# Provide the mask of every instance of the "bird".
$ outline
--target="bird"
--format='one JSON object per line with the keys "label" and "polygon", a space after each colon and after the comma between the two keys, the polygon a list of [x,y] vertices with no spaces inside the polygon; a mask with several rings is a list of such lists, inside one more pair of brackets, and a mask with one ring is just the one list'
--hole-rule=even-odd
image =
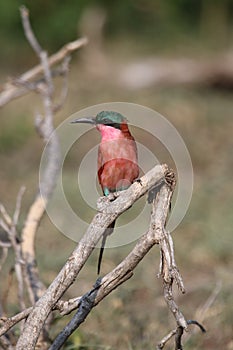
{"label": "bird", "polygon": [[[94,117],[86,117],[73,120],[71,123],[85,123],[92,124],[101,133],[101,140],[98,149],[98,159],[97,163],[98,169],[97,174],[99,183],[102,189],[104,197],[110,196],[119,191],[126,190],[134,181],[138,179],[139,174],[138,155],[136,143],[134,138],[130,132],[127,119],[125,116],[118,112],[114,111],[101,111]],[[112,234],[115,226],[115,221],[108,226],[103,235],[99,256],[97,270],[97,274],[100,275],[101,264],[105,245],[107,237]]]}

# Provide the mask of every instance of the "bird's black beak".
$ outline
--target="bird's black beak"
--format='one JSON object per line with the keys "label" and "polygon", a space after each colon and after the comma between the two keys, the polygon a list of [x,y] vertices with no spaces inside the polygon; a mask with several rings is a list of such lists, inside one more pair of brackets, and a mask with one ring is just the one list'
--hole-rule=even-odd
{"label": "bird's black beak", "polygon": [[86,118],[82,118],[76,119],[70,122],[73,123],[86,123],[94,125],[96,124],[96,121],[94,117],[84,117]]}

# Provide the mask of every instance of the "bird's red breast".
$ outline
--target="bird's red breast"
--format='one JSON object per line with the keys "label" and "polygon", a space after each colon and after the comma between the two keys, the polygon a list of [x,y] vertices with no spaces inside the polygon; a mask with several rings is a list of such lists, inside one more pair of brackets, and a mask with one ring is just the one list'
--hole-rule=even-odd
{"label": "bird's red breast", "polygon": [[98,152],[98,178],[103,191],[106,187],[111,192],[126,189],[139,175],[136,143],[133,137],[130,133],[127,124],[123,123],[121,129],[117,129],[110,126],[100,125],[98,127],[102,137]]}

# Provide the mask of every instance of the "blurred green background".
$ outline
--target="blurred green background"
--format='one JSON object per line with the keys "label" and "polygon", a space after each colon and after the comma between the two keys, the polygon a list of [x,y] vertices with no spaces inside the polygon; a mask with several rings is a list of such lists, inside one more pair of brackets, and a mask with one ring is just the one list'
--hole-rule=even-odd
{"label": "blurred green background", "polygon": [[[85,107],[103,102],[118,101],[138,103],[156,110],[172,122],[182,136],[190,152],[194,170],[194,190],[190,207],[183,221],[173,234],[178,265],[183,276],[187,292],[184,296],[175,291],[177,301],[187,319],[196,318],[203,323],[208,332],[204,335],[197,332],[188,338],[184,349],[233,349],[233,301],[232,290],[233,284],[232,265],[233,189],[232,182],[233,160],[233,121],[232,117],[233,101],[231,88],[204,86],[159,85],[152,83],[140,88],[125,85],[116,79],[115,71],[121,73],[132,63],[156,58],[173,59],[186,58],[211,61],[232,50],[233,34],[233,0],[143,0],[108,1],[104,0],[54,1],[37,0],[24,2],[30,9],[32,25],[42,46],[51,54],[69,41],[86,34],[90,40],[88,46],[77,52],[72,58],[68,97],[63,109],[56,115],[54,124],[58,125],[71,114]],[[76,333],[72,336],[65,349],[154,349],[154,345],[174,326],[174,321],[168,311],[162,296],[161,281],[156,278],[159,261],[159,251],[156,246],[141,263],[136,270],[133,278],[113,293],[98,306]],[[21,224],[34,197],[38,184],[38,172],[43,145],[34,129],[34,112],[42,109],[39,96],[31,94],[12,102],[1,109],[0,130],[0,198],[9,211],[13,211],[18,190],[23,183],[27,188],[23,203]],[[38,63],[37,59],[25,39],[22,28],[18,8],[21,3],[11,0],[0,2],[0,35],[1,47],[0,84],[4,83],[10,76],[17,76]],[[37,260],[43,281],[49,285],[76,244],[60,233],[45,216],[40,226],[36,241]],[[90,289],[96,278],[96,264],[98,253],[97,249],[90,258],[77,281],[67,293],[67,298],[80,295]],[[103,272],[110,271],[130,250],[134,244],[116,249],[107,249],[104,256]],[[78,155],[77,150],[70,155],[66,167],[66,185],[68,189]],[[9,293],[9,313],[17,312],[15,290]],[[7,275],[12,263],[11,255],[1,276],[2,296]],[[58,318],[57,325],[51,332],[52,338],[67,320]],[[215,290],[217,296],[204,313],[204,306]]]}

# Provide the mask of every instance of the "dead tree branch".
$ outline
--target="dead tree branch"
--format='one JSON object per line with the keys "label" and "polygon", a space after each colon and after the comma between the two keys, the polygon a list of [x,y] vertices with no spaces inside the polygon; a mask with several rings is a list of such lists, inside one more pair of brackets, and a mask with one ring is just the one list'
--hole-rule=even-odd
{"label": "dead tree branch", "polygon": [[0,337],[6,333],[15,325],[26,318],[32,310],[34,308],[32,307],[25,309],[19,313],[13,316],[8,318],[6,317],[1,317],[0,320],[1,325],[2,323],[0,330]]}
{"label": "dead tree branch", "polygon": [[[42,64],[40,64],[35,67],[21,75],[17,80],[21,81],[21,85],[15,83],[13,78],[11,82],[11,80],[2,87],[0,95],[0,107],[1,107],[8,103],[12,100],[20,97],[28,93],[29,89],[28,86],[24,86],[24,84],[33,84],[33,80],[37,79],[43,73],[44,69]],[[75,51],[87,44],[88,40],[84,37],[76,40],[67,44],[63,47],[56,53],[48,58],[48,64],[50,68],[58,64],[64,60],[64,58],[68,56]],[[36,90],[34,87],[32,90]]]}
{"label": "dead tree branch", "polygon": [[[36,127],[39,134],[48,145],[48,156],[47,165],[43,173],[41,181],[41,193],[38,192],[35,199],[30,208],[22,231],[22,249],[26,272],[26,282],[30,298],[32,304],[39,298],[45,289],[39,278],[36,263],[34,247],[35,235],[40,222],[44,214],[47,202],[52,193],[55,186],[60,164],[60,156],[59,143],[54,131],[53,120],[54,116],[54,112],[61,108],[66,96],[67,90],[67,79],[69,59],[67,55],[74,49],[84,45],[84,40],[71,46],[67,46],[55,55],[48,59],[47,52],[42,49],[34,34],[30,24],[28,11],[23,5],[20,10],[25,35],[36,54],[40,62],[39,69],[35,68],[34,71],[21,77],[17,82],[19,86],[21,82],[23,88],[27,87],[28,80],[30,85],[30,90],[33,88],[30,79],[40,73],[43,73],[43,79],[38,85],[34,83],[34,91],[39,92],[42,98],[44,109],[44,117],[36,118]],[[50,66],[56,63],[63,59],[62,70],[64,78],[64,85],[61,94],[62,100],[60,100],[59,105],[55,106],[53,102],[53,96],[54,88]],[[53,132],[54,137],[49,139]]]}
{"label": "dead tree branch", "polygon": [[[8,318],[6,317],[0,317],[0,325],[1,323],[0,332],[0,337],[6,333],[13,327],[18,323],[28,317],[33,308],[34,307],[30,307],[26,309],[25,309],[19,313],[13,316]],[[69,314],[72,311],[77,308],[81,297],[77,297],[66,301],[61,300],[60,299],[56,305],[55,304],[54,310],[58,310],[62,316]]]}
{"label": "dead tree branch", "polygon": [[[25,263],[26,273],[26,281],[32,305],[41,295],[45,289],[39,278],[36,262],[34,248],[34,242],[37,229],[45,211],[46,205],[49,198],[52,193],[55,186],[60,163],[60,152],[58,138],[57,140],[56,134],[49,142],[49,148],[47,166],[43,174],[41,191],[43,196],[38,192],[34,201],[29,210],[22,232],[22,250]],[[40,65],[44,76],[44,80],[43,89],[39,91],[42,98],[44,109],[44,118],[37,125],[38,132],[43,139],[45,143],[49,141],[50,135],[54,132],[53,121],[54,116],[53,111],[54,108],[52,99],[54,88],[47,53],[42,49],[35,36],[32,30],[29,19],[29,12],[23,5],[20,10],[25,35],[40,61]],[[68,70],[67,56],[62,57],[66,63],[66,75]]]}
{"label": "dead tree branch", "polygon": [[[142,177],[140,182],[136,182],[127,190],[121,193],[115,201],[109,202],[107,198],[104,198],[100,201],[98,209],[100,210],[93,219],[86,233],[80,241],[68,260],[56,278],[36,304],[32,312],[31,312],[25,325],[24,331],[19,340],[17,345],[17,349],[24,349],[27,344],[27,350],[33,349],[45,321],[57,302],[73,282],[103,234],[108,225],[113,221],[122,213],[151,188],[156,185],[160,184],[164,181],[164,177],[168,170],[167,165],[158,165]],[[112,275],[113,280],[108,280],[102,279],[101,283],[107,282],[106,291],[111,290],[111,285],[119,274],[121,279],[126,277],[125,272],[121,264],[120,269],[123,269],[123,276],[121,276],[120,271],[114,270]],[[138,257],[133,255],[134,259]]]}
{"label": "dead tree branch", "polygon": [[[8,238],[11,245],[14,251],[15,261],[14,268],[18,285],[18,289],[17,289],[20,308],[22,311],[25,307],[24,296],[23,273],[24,263],[22,257],[22,253],[20,244],[18,239],[18,235],[16,227],[17,226],[20,212],[21,204],[22,197],[26,187],[22,187],[19,192],[17,197],[15,211],[13,215],[13,220],[7,212],[2,203],[0,206],[0,213],[2,217],[0,224],[4,231],[8,234]],[[3,255],[5,261],[7,253],[5,251],[5,256]]]}
{"label": "dead tree branch", "polygon": [[[183,347],[181,342],[184,330],[184,328],[180,326],[177,327],[177,328],[173,330],[160,341],[156,348],[158,350],[162,350],[169,340],[174,336],[175,336],[175,350],[183,350]],[[194,325],[198,326],[200,330],[204,333],[206,332],[205,328],[198,322],[195,320],[188,320],[187,323],[187,325]]]}
{"label": "dead tree branch", "polygon": [[[0,332],[0,337],[6,333],[13,327],[18,323],[28,317],[28,316],[33,309],[33,307],[28,307],[30,308],[25,309],[19,313],[13,316],[8,318],[6,317],[0,317],[0,325],[1,323]],[[59,300],[56,304],[53,310],[58,310],[61,316],[67,315],[73,311],[74,310],[78,308],[80,301],[82,298],[81,296],[79,297],[74,298],[67,300]]]}
{"label": "dead tree branch", "polygon": [[162,350],[168,341],[175,335],[176,335],[177,329],[175,329],[173,330],[162,339],[159,343],[156,348],[158,350]]}
{"label": "dead tree branch", "polygon": [[[94,218],[88,230],[56,278],[34,307],[29,308],[10,318],[1,318],[3,324],[0,330],[0,336],[5,334],[13,325],[28,317],[17,345],[17,349],[34,349],[36,343],[45,322],[50,313],[54,310],[59,310],[62,315],[66,314],[77,308],[77,312],[69,323],[59,334],[51,346],[50,350],[59,349],[73,332],[86,318],[93,308],[103,299],[121,284],[133,276],[133,271],[150,249],[156,244],[160,245],[161,252],[160,275],[163,279],[164,289],[164,296],[169,308],[175,317],[177,328],[166,336],[156,347],[161,350],[172,336],[176,334],[176,350],[181,346],[182,335],[188,324],[199,324],[195,321],[186,321],[175,302],[172,292],[173,280],[177,284],[181,291],[184,292],[183,283],[175,262],[172,238],[165,228],[168,213],[175,184],[174,174],[169,170],[165,164],[154,168],[142,177],[139,181],[134,183],[128,190],[121,192],[115,200],[111,202],[105,197],[100,199],[98,203],[99,212]],[[127,257],[112,271],[102,278],[97,280],[92,290],[81,297],[66,301],[59,300],[75,279],[108,225],[133,204],[139,198],[157,185],[156,195],[152,205],[151,220],[148,231],[142,236]],[[1,211],[5,213],[6,219],[10,223],[10,218],[2,206]],[[15,217],[19,216],[16,211]]]}
{"label": "dead tree branch", "polygon": [[[152,208],[151,219],[148,231],[140,238],[134,248],[124,260],[112,271],[101,279],[97,280],[96,284],[92,290],[84,295],[79,304],[78,310],[72,319],[56,338],[49,350],[59,350],[61,347],[68,338],[79,326],[86,318],[92,309],[96,305],[121,284],[133,276],[133,271],[138,264],[155,244],[160,244],[162,239],[160,234],[165,230],[164,226],[166,222],[169,211],[170,203],[175,183],[174,177],[173,179],[172,187],[166,183],[166,179],[171,173],[167,171],[167,168],[164,168],[164,177],[165,181],[157,183],[158,190]],[[168,248],[162,248],[164,253],[169,255],[173,254],[166,249]],[[177,319],[177,323],[181,321]]]}

